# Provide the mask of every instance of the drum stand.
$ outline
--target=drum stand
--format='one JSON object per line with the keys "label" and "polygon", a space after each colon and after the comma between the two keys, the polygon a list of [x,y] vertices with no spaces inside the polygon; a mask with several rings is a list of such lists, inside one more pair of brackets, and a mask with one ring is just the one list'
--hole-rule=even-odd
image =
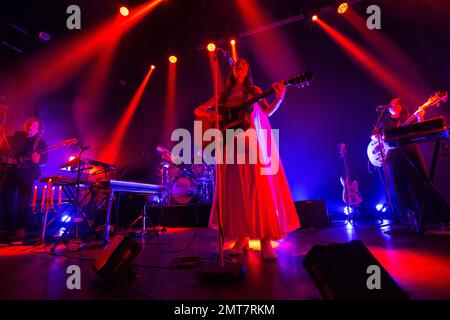
{"label": "drum stand", "polygon": [[[158,226],[156,226],[152,223],[149,216],[147,212],[147,207],[150,206],[154,208],[158,208],[161,215],[162,209],[162,201],[160,197],[158,200],[158,204],[150,203],[147,201],[144,205],[140,215],[132,222],[128,228],[127,233],[131,232],[138,236],[143,238],[147,234],[151,232],[155,233],[155,236],[158,237],[160,232],[165,232],[168,230],[163,226],[159,231]],[[142,225],[141,229],[134,232],[131,231],[131,228],[139,222],[142,219]]]}

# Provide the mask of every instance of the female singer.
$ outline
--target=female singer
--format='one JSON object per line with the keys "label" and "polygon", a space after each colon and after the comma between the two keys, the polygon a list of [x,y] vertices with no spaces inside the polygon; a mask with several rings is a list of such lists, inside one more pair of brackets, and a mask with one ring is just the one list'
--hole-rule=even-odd
{"label": "female singer", "polygon": [[[237,255],[249,248],[249,238],[260,239],[262,257],[266,260],[276,260],[277,256],[270,241],[285,238],[288,233],[300,227],[299,221],[281,162],[277,171],[267,175],[261,173],[261,169],[268,165],[260,163],[253,164],[248,161],[251,150],[246,146],[244,153],[246,161],[242,164],[235,161],[231,164],[226,162],[217,165],[218,182],[221,184],[216,186],[215,194],[210,219],[210,226],[216,226],[218,221],[218,213],[220,209],[223,234],[225,238],[234,238],[236,242],[228,254]],[[261,89],[253,84],[249,64],[246,59],[240,58],[235,63],[227,80],[225,88],[219,99],[219,106],[235,107],[255,96],[262,93]],[[275,99],[270,105],[265,99],[253,105],[253,111],[246,113],[243,122],[250,123],[250,129],[254,129],[258,138],[257,141],[260,152],[266,153],[269,148],[271,132],[268,116],[272,115],[279,107],[284,98],[286,89],[282,82],[273,84],[276,95]],[[216,122],[216,111],[210,110],[210,107],[214,106],[214,97],[195,109],[196,118],[206,119],[212,123]],[[267,140],[261,139],[259,133],[263,128],[269,132]],[[271,155],[278,155],[278,149],[271,147]],[[230,151],[226,148],[225,153]],[[227,158],[224,154],[223,159]]]}

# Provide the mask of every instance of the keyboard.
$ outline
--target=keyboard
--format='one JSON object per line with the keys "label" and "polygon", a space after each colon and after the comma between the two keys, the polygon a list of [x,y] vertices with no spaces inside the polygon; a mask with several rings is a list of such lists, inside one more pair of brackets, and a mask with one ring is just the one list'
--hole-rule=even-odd
{"label": "keyboard", "polygon": [[125,192],[136,193],[153,194],[160,193],[164,188],[160,185],[150,184],[135,182],[128,181],[112,180],[105,180],[103,181],[98,181],[94,183],[94,187],[99,188],[108,189],[115,192]]}
{"label": "keyboard", "polygon": [[389,143],[404,144],[424,142],[440,139],[447,138],[449,137],[448,128],[443,117],[438,117],[433,119],[432,119],[410,125],[403,126],[389,130],[384,133],[384,140]]}

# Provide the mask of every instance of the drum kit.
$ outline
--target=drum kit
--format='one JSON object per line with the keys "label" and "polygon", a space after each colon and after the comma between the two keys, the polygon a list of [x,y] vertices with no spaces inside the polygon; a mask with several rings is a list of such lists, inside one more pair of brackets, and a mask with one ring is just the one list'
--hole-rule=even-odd
{"label": "drum kit", "polygon": [[191,204],[211,204],[213,199],[215,176],[215,165],[199,164],[182,164],[176,165],[171,153],[168,149],[158,145],[156,149],[161,158],[159,169],[159,175],[161,179],[161,185],[164,186],[163,203],[167,205],[174,204],[182,205]]}

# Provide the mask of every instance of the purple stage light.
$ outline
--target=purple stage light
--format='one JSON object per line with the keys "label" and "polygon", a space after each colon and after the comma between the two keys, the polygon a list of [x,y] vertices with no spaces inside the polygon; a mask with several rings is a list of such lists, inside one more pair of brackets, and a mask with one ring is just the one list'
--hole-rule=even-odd
{"label": "purple stage light", "polygon": [[39,38],[42,40],[47,42],[51,40],[52,36],[51,38],[51,35],[45,32],[41,31],[39,34]]}

